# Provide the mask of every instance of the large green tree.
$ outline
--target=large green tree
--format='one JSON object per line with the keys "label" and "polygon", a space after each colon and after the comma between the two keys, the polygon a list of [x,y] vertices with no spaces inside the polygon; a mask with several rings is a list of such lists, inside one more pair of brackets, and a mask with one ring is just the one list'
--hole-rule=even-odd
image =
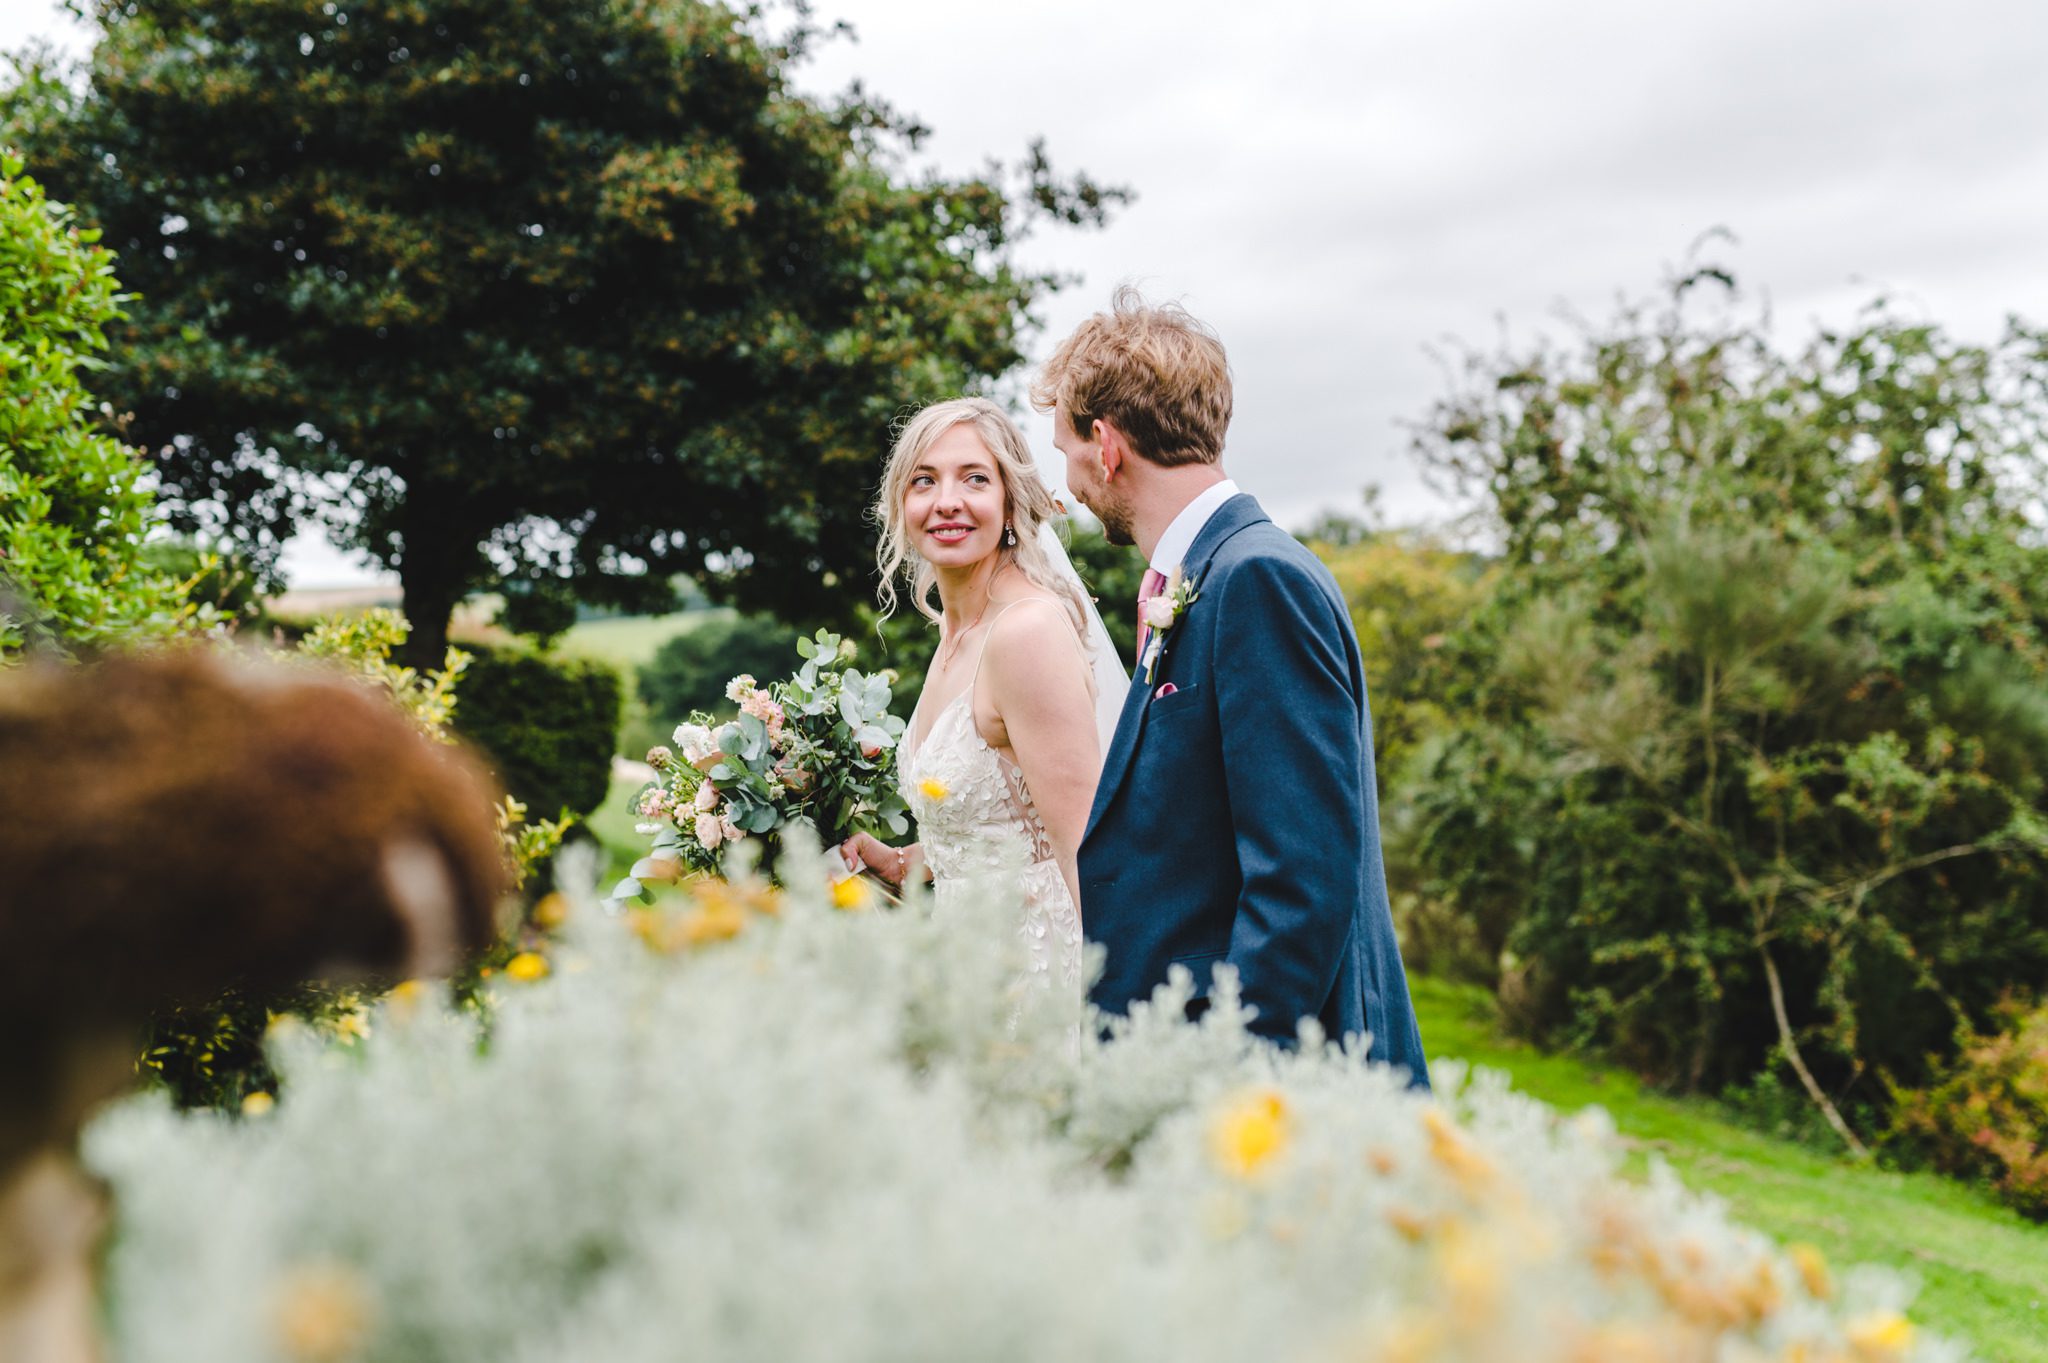
{"label": "large green tree", "polygon": [[871,533],[861,520],[893,413],[905,403],[983,387],[1017,362],[1031,303],[1055,282],[1016,265],[1013,242],[1034,217],[1096,222],[1118,192],[1055,179],[1038,150],[1015,169],[954,180],[905,166],[923,130],[860,93],[821,103],[795,92],[788,74],[819,34],[801,6],[776,31],[759,10],[683,0],[88,0],[102,31],[81,83],[30,64],[6,101],[7,128],[48,182],[102,226],[140,300],[108,384],[158,465],[172,509],[193,524],[224,521],[260,563],[307,521],[401,574],[416,654],[437,658],[452,605],[487,582],[525,603],[647,603],[676,571],[706,575],[727,599],[796,616],[820,614],[862,594]]}

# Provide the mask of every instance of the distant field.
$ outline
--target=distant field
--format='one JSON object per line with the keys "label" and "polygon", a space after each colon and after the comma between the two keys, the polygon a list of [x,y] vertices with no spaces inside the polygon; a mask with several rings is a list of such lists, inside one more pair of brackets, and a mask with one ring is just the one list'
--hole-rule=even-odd
{"label": "distant field", "polygon": [[1627,1072],[1568,1055],[1546,1054],[1498,1034],[1492,999],[1485,991],[1426,978],[1411,980],[1423,1036],[1432,1059],[1453,1057],[1508,1074],[1517,1089],[1569,1113],[1597,1103],[1613,1117],[1620,1133],[1644,1156],[1660,1154],[1688,1187],[1725,1198],[1738,1219],[1784,1242],[1810,1242],[1834,1264],[1877,1263],[1905,1271],[1923,1284],[1912,1316],[1924,1326],[1972,1343],[1981,1359],[2008,1363],[2048,1363],[2048,1228],[2028,1222],[1975,1188],[1931,1174],[1898,1172],[1849,1161],[1743,1127],[1715,1102],[1656,1095]]}
{"label": "distant field", "polygon": [[634,670],[651,659],[662,643],[711,621],[730,617],[729,610],[705,610],[657,616],[626,617],[578,623],[563,638],[559,647],[565,652],[614,664],[626,674],[629,684]]}

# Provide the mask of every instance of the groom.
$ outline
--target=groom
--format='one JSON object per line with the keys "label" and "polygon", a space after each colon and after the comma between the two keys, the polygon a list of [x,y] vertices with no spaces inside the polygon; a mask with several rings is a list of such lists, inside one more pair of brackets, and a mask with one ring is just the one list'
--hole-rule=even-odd
{"label": "groom", "polygon": [[1233,402],[1225,351],[1213,332],[1178,306],[1150,307],[1128,286],[1056,349],[1031,390],[1034,406],[1052,414],[1071,489],[1102,522],[1112,543],[1134,544],[1148,557],[1136,668],[1079,851],[1081,908],[1087,935],[1107,948],[1107,969],[1090,996],[1104,1010],[1120,1014],[1163,982],[1174,964],[1191,971],[1201,1009],[1216,965],[1235,967],[1257,1033],[1287,1043],[1307,1016],[1333,1038],[1369,1032],[1371,1058],[1405,1068],[1416,1086],[1427,1086],[1426,1065],[1393,930],[1381,860],[1371,727],[1361,656],[1344,601],[1326,568],[1227,479],[1219,463]]}

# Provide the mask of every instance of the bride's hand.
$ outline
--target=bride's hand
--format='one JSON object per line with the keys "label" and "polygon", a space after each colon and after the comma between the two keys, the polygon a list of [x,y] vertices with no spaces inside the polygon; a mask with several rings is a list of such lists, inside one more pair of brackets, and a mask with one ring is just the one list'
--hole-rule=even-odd
{"label": "bride's hand", "polygon": [[870,834],[859,833],[843,841],[838,850],[849,871],[856,873],[863,869],[871,870],[887,883],[900,887],[906,878],[913,858],[920,850],[916,843],[904,848],[892,848]]}

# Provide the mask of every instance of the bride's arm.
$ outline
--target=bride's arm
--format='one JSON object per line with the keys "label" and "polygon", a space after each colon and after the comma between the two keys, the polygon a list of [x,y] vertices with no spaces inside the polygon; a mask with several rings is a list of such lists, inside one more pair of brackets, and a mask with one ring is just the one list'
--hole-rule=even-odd
{"label": "bride's arm", "polygon": [[1050,600],[1027,605],[1010,614],[987,640],[981,682],[1007,734],[1007,742],[1044,823],[1056,859],[1077,909],[1081,906],[1076,867],[1077,852],[1085,830],[1102,764],[1094,701],[1089,688],[1086,658],[1064,609]]}

